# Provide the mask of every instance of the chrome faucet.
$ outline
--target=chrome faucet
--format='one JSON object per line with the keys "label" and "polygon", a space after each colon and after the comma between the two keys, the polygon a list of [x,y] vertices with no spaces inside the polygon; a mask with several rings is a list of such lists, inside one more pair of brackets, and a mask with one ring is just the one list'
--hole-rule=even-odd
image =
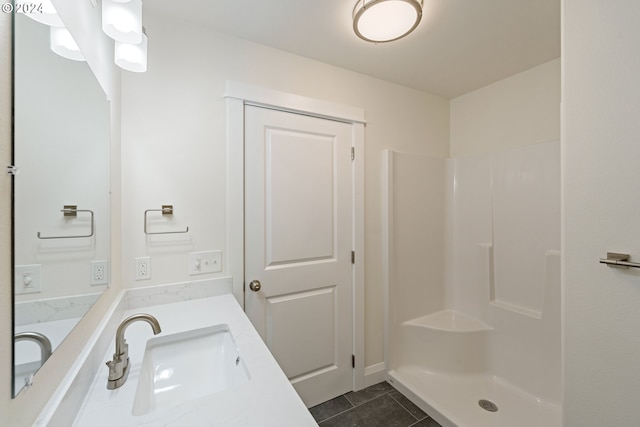
{"label": "chrome faucet", "polygon": [[40,347],[41,351],[41,367],[45,362],[51,355],[52,353],[52,346],[50,340],[44,335],[40,333],[36,332],[22,332],[14,335],[14,340],[15,342],[27,340],[33,341],[37,343]]}
{"label": "chrome faucet", "polygon": [[124,337],[125,329],[132,323],[138,321],[144,321],[150,324],[155,335],[161,332],[160,324],[155,317],[149,314],[135,314],[124,320],[119,326],[116,333],[115,352],[113,356],[113,360],[105,363],[109,368],[109,372],[107,389],[112,390],[120,387],[126,382],[129,372],[129,368],[128,345]]}

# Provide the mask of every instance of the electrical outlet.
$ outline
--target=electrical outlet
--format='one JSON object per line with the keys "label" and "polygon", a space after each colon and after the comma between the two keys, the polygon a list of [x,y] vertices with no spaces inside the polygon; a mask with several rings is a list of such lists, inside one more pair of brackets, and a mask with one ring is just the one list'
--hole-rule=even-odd
{"label": "electrical outlet", "polygon": [[108,284],[108,261],[104,260],[105,261],[90,261],[90,270],[91,274],[90,281],[90,285],[103,285]]}
{"label": "electrical outlet", "polygon": [[220,272],[222,269],[222,251],[219,250],[215,251],[193,252],[189,254],[189,274],[193,275]]}
{"label": "electrical outlet", "polygon": [[151,278],[151,264],[150,257],[140,257],[135,259],[135,280],[145,280]]}
{"label": "electrical outlet", "polygon": [[14,281],[14,289],[15,294],[37,293],[42,291],[41,270],[41,265],[17,265],[14,270],[15,274]]}

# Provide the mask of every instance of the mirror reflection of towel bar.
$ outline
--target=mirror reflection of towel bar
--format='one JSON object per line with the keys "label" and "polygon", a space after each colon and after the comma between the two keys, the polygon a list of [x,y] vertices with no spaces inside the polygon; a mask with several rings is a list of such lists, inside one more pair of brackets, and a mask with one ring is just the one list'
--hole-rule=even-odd
{"label": "mirror reflection of towel bar", "polygon": [[94,212],[91,210],[87,210],[77,209],[77,205],[64,205],[61,211],[65,217],[77,217],[77,212],[86,212],[90,214],[90,234],[80,235],[58,236],[42,236],[41,232],[37,232],[37,237],[40,239],[56,239],[79,238],[83,238],[92,237],[94,233]]}
{"label": "mirror reflection of towel bar", "polygon": [[640,263],[631,262],[629,261],[630,255],[628,254],[615,253],[611,252],[607,252],[607,258],[603,259],[600,259],[600,263],[606,264],[610,267],[617,268],[627,268],[631,267],[636,268],[640,268]]}
{"label": "mirror reflection of towel bar", "polygon": [[149,209],[145,210],[144,215],[144,233],[147,235],[170,234],[175,234],[186,233],[190,230],[188,226],[185,230],[172,231],[154,232],[148,231],[147,226],[147,214],[150,212],[160,212],[164,215],[173,215],[173,205],[162,205],[162,209]]}

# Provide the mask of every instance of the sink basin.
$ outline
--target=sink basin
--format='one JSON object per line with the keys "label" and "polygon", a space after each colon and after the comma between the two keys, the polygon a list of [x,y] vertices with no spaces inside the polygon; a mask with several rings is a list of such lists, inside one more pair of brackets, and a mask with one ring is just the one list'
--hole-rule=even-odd
{"label": "sink basin", "polygon": [[148,340],[146,347],[133,406],[133,415],[144,415],[160,408],[165,409],[177,406],[183,403],[236,387],[249,381],[250,375],[240,355],[228,326],[223,324],[155,338]]}

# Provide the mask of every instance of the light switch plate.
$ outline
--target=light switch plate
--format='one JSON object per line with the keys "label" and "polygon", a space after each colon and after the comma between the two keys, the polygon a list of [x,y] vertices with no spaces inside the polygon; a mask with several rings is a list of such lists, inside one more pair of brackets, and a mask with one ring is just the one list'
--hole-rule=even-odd
{"label": "light switch plate", "polygon": [[222,251],[220,250],[213,251],[193,252],[189,254],[189,274],[193,275],[222,272]]}
{"label": "light switch plate", "polygon": [[15,294],[20,294],[37,293],[42,291],[42,282],[41,265],[37,264],[38,265],[19,265],[15,267],[14,284]]}

